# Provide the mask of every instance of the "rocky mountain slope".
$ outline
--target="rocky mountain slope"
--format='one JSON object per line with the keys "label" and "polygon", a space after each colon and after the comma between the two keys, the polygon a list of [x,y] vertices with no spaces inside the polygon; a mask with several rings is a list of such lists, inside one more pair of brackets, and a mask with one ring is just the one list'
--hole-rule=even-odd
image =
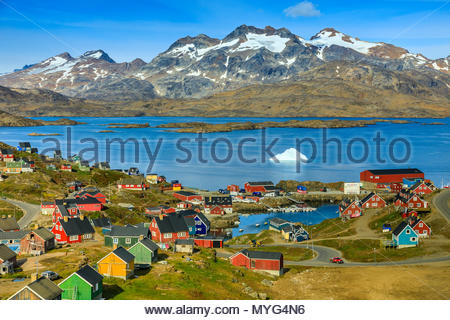
{"label": "rocky mountain slope", "polygon": [[[76,58],[64,53],[36,64],[29,65],[18,71],[0,76],[0,85],[18,88],[41,88],[54,91],[73,97],[110,101],[131,101],[152,99],[156,97],[167,98],[201,98],[220,92],[242,88],[249,85],[262,84],[275,84],[281,81],[296,80],[306,77],[314,78],[313,74],[304,75],[314,69],[336,63],[351,63],[356,68],[361,67],[370,69],[374,79],[370,84],[379,87],[393,87],[397,85],[389,78],[390,72],[408,72],[408,88],[404,89],[414,91],[418,80],[435,79],[428,82],[428,87],[433,91],[437,82],[440,92],[450,88],[449,76],[449,57],[435,60],[429,59],[420,54],[412,54],[405,49],[381,42],[377,43],[367,42],[329,28],[324,29],[308,40],[292,33],[285,28],[277,29],[270,27],[262,29],[250,26],[242,25],[222,39],[211,38],[203,34],[193,37],[185,37],[174,42],[171,46],[148,63],[138,58],[129,63],[116,63],[102,50],[90,51]],[[328,75],[337,79],[342,75],[337,71]],[[352,81],[359,81],[358,75],[354,75]],[[367,81],[361,84],[368,85]]]}

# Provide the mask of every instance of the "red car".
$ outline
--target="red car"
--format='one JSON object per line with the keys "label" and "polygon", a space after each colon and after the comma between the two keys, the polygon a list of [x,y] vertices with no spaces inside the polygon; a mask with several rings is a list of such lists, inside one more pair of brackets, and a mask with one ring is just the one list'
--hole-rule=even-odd
{"label": "red car", "polygon": [[330,259],[330,263],[344,264],[343,263],[345,262],[339,257],[335,257]]}

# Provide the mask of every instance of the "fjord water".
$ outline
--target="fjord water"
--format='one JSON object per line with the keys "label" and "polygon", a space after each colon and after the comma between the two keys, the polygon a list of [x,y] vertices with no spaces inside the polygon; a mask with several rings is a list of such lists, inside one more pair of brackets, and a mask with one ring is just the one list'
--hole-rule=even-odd
{"label": "fjord water", "polygon": [[[62,126],[24,127],[19,128],[7,127],[0,128],[0,141],[16,146],[21,141],[29,141],[42,152],[45,148],[55,148],[55,144],[44,139],[58,140],[64,155],[78,153],[84,149],[84,159],[91,160],[95,155],[91,148],[98,144],[98,156],[100,161],[108,160],[106,139],[138,139],[139,149],[137,160],[134,143],[129,142],[125,144],[124,161],[121,161],[121,144],[111,143],[110,160],[111,168],[120,168],[139,167],[142,172],[152,171],[166,176],[168,180],[177,179],[187,186],[213,190],[233,183],[242,186],[245,181],[271,180],[276,183],[280,180],[315,180],[327,182],[338,181],[359,181],[359,172],[368,169],[417,167],[425,172],[426,177],[432,179],[438,186],[450,182],[450,118],[440,119],[409,119],[416,122],[405,124],[395,124],[383,122],[360,128],[347,128],[327,129],[325,138],[323,129],[297,128],[269,128],[264,131],[256,130],[203,134],[203,148],[200,150],[197,133],[177,133],[153,127],[162,123],[202,121],[212,123],[238,122],[283,121],[296,118],[202,118],[159,117],[113,118],[70,117],[87,124],[69,127]],[[296,139],[311,139],[301,144],[301,152],[311,159],[316,154],[311,163],[300,163],[300,171],[292,161],[277,163],[270,161],[270,154],[265,152],[263,147],[275,142],[270,150],[275,154],[279,154],[290,148],[296,148]],[[108,130],[108,123],[148,123],[152,127],[127,129],[119,128],[110,129],[114,133],[98,133],[102,130]],[[154,154],[159,138],[161,145],[153,166],[149,168],[148,150]],[[43,133],[58,133],[62,136],[52,137],[27,136],[30,132]],[[381,142],[377,157],[377,146],[373,140],[378,134],[385,140]],[[410,155],[407,161],[396,163],[407,155],[405,142],[410,145]],[[67,128],[71,130],[71,142],[68,150]],[[176,159],[187,160],[187,149],[191,154],[191,159],[182,163]],[[394,157],[389,155],[389,144],[398,139],[391,147]],[[441,122],[445,125],[424,125],[424,123]],[[364,154],[367,149],[367,159],[358,163]],[[238,151],[240,141],[243,145],[240,157]],[[352,153],[348,153],[348,144],[352,145]],[[53,120],[57,118],[47,117],[39,119]],[[230,161],[224,161],[231,151]],[[324,144],[324,139],[335,139]],[[143,139],[147,141],[147,151]],[[216,150],[215,154],[211,153],[212,148]],[[315,143],[315,148],[311,146],[311,142]],[[240,158],[244,158],[248,162],[243,162]],[[339,143],[341,151],[339,160]],[[199,151],[203,154],[199,158]]]}

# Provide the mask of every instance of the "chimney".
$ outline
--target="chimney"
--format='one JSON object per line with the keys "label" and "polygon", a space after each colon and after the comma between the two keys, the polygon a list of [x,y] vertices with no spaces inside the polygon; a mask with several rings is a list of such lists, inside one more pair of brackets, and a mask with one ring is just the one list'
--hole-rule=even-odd
{"label": "chimney", "polygon": [[2,219],[6,219],[6,215],[2,215]]}
{"label": "chimney", "polygon": [[64,222],[68,222],[68,217],[66,216],[64,216]]}
{"label": "chimney", "polygon": [[9,213],[8,218],[12,218],[12,215],[10,214]]}
{"label": "chimney", "polygon": [[34,227],[35,230],[39,229],[39,224],[35,224]]}
{"label": "chimney", "polygon": [[84,221],[82,220],[84,220],[84,215],[82,214],[80,214],[80,220]]}
{"label": "chimney", "polygon": [[161,212],[159,215],[160,220],[163,220],[164,218],[164,216]]}
{"label": "chimney", "polygon": [[31,282],[32,282],[36,281],[39,277],[38,273],[32,273],[31,276]]}
{"label": "chimney", "polygon": [[143,240],[144,238],[143,234],[142,236],[141,234],[139,237],[139,240]]}

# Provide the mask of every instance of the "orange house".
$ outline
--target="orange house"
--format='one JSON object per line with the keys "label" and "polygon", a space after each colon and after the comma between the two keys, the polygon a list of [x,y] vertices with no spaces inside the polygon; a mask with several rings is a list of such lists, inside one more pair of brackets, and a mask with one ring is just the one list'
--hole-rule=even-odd
{"label": "orange house", "polygon": [[131,277],[134,273],[134,255],[132,254],[122,247],[119,247],[113,251],[100,260],[97,264],[99,273],[104,276],[121,278],[125,280]]}

